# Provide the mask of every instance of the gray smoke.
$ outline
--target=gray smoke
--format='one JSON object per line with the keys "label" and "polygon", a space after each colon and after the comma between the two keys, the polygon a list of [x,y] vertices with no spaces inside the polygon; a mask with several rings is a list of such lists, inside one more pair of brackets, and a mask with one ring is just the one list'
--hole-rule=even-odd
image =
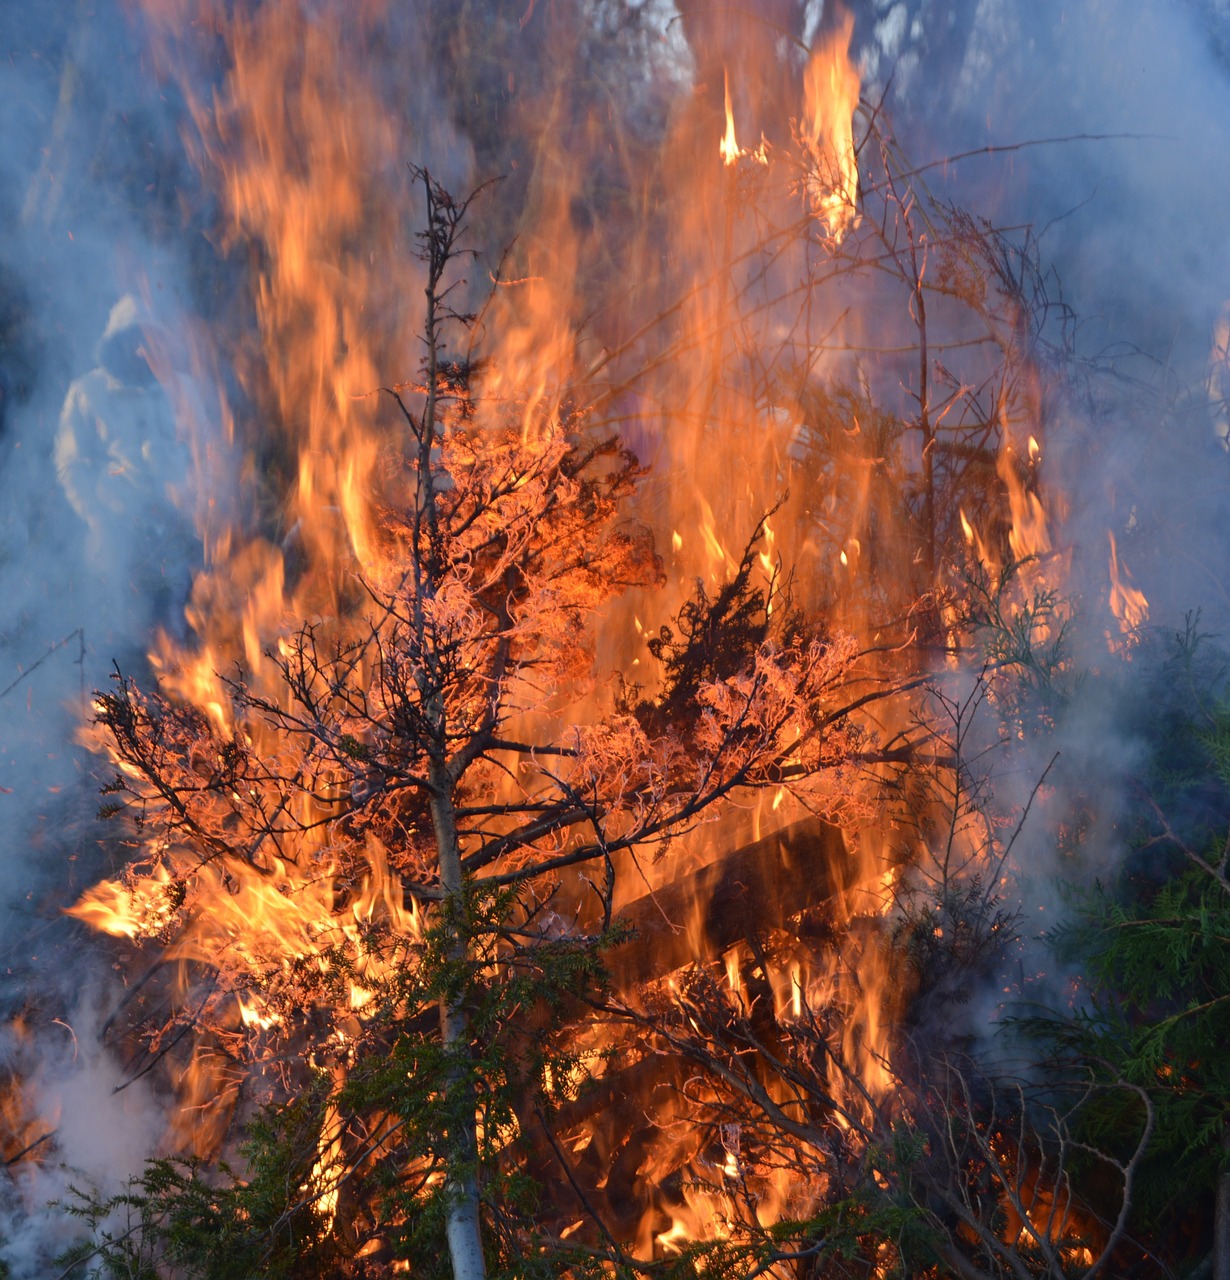
{"label": "gray smoke", "polygon": [[[217,397],[177,365],[178,335],[221,310],[223,268],[202,236],[210,214],[179,139],[184,116],[173,86],[155,80],[140,28],[120,0],[0,7],[0,1014],[23,1012],[29,1033],[0,1037],[0,1067],[38,1078],[30,1098],[44,1127],[57,1129],[55,1160],[0,1177],[0,1257],[19,1276],[45,1274],[46,1256],[63,1243],[61,1219],[39,1207],[75,1175],[104,1180],[134,1171],[156,1142],[155,1101],[134,1087],[114,1094],[119,1072],[98,1050],[98,1012],[114,1001],[105,962],[59,908],[109,867],[91,824],[100,767],[75,741],[92,689],[105,685],[112,661],[137,670],[154,627],[179,627],[185,586],[203,554],[188,520],[202,483],[225,487],[225,466],[200,478],[177,403],[197,402],[197,429],[218,431]],[[1203,606],[1214,627],[1230,614],[1225,588],[1227,456],[1203,388],[1214,327],[1230,295],[1230,241],[1221,230],[1230,200],[1230,8],[1216,0],[865,0],[856,10],[856,44],[873,98],[882,91],[908,151],[921,161],[981,148],[1068,139],[974,158],[930,172],[933,189],[1007,223],[1033,223],[1080,322],[1077,347],[1092,363],[1087,394],[1054,429],[1044,466],[1073,502],[1066,528],[1084,596],[1077,662],[1106,668],[1105,570],[1109,529],[1164,627],[1178,627],[1184,609]],[[1103,789],[1102,820],[1113,826],[1117,792],[1139,759],[1120,682],[1093,681],[1072,698],[1057,729],[1003,786],[1002,797],[1021,803],[1057,748],[1055,812],[1093,778]],[[423,74],[415,90],[389,89],[421,117],[448,113],[477,136],[471,151],[440,118],[434,169],[449,183],[463,182],[492,139],[477,140],[479,101],[448,104]],[[1053,845],[1053,814],[1041,813],[1019,855],[1030,868],[1031,911],[1051,905],[1054,878],[1068,873]],[[407,17],[372,74],[403,79],[421,32]],[[781,30],[808,36],[832,18],[832,5],[774,4]],[[680,86],[630,74],[651,103],[637,127],[658,128]],[[680,28],[669,4],[637,8],[662,49],[680,46]],[[500,154],[523,178],[533,160],[509,142]],[[504,111],[504,66],[480,110]],[[162,351],[161,380],[150,374],[150,344]]]}
{"label": "gray smoke", "polygon": [[73,1181],[111,1188],[139,1168],[156,1138],[158,1110],[140,1084],[116,1093],[120,1068],[102,1052],[99,1024],[116,999],[111,968],[60,911],[88,882],[111,871],[92,823],[102,766],[76,743],[93,688],[105,687],[112,662],[139,672],[154,627],[176,627],[201,548],[191,526],[196,475],[187,425],[172,412],[171,395],[200,405],[194,429],[207,435],[219,427],[204,389],[192,387],[176,336],[200,309],[192,288],[193,255],[180,204],[192,185],[178,144],[175,102],[144,74],[140,36],[116,5],[0,6],[0,509],[0,1022],[0,1075],[24,1080],[25,1139],[43,1139],[35,1158],[0,1172],[0,1259],[16,1277],[45,1275],[68,1239],[63,1213],[46,1208]]}
{"label": "gray smoke", "polygon": [[[1032,225],[1054,290],[1073,310],[1077,381],[1047,431],[1043,470],[1048,492],[1069,498],[1060,534],[1071,563],[1070,587],[1076,612],[1067,636],[1075,680],[1065,682],[1053,707],[1054,724],[1004,757],[994,786],[997,805],[1019,813],[1050,768],[1014,851],[1015,874],[1005,906],[1021,908],[1024,945],[1014,958],[1009,995],[1062,1009],[1076,989],[1041,938],[1065,913],[1065,888],[1112,879],[1128,853],[1123,819],[1133,785],[1146,764],[1143,732],[1166,635],[1184,631],[1188,611],[1200,610],[1203,631],[1225,635],[1230,613],[1225,581],[1230,549],[1224,515],[1230,486],[1230,458],[1225,447],[1225,368],[1210,356],[1230,295],[1230,240],[1222,230],[1230,189],[1230,42],[1230,8],[1218,0],[1146,0],[1126,7],[1109,0],[879,0],[854,7],[868,96],[882,94],[908,154],[920,162],[970,151],[981,153],[928,171],[931,190],[1007,226]],[[1109,533],[1150,603],[1150,636],[1124,660],[1107,652],[1120,633],[1108,607]],[[1004,987],[980,991],[956,1019],[990,1051],[1009,1052],[1003,1037],[988,1045],[986,1033],[1004,1011]],[[1071,850],[1073,826],[1083,827],[1078,853]]]}

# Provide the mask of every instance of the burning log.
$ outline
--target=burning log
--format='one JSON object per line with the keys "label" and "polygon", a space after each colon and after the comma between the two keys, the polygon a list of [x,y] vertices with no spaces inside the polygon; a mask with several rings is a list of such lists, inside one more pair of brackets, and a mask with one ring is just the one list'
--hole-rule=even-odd
{"label": "burning log", "polygon": [[[635,933],[607,957],[617,988],[627,989],[663,978],[691,963],[715,960],[743,940],[758,950],[765,936],[844,891],[855,877],[842,831],[826,822],[810,817],[733,850],[628,904],[618,915]],[[633,1239],[649,1214],[663,1231],[670,1225],[662,1206],[678,1200],[678,1188],[663,1187],[649,1171],[662,1134],[654,1113],[682,1090],[695,1069],[682,1057],[654,1053],[608,1064],[606,1072],[548,1117],[526,1109],[519,1117],[533,1152],[526,1170],[543,1185],[550,1186],[559,1221],[597,1219],[616,1239]],[[772,997],[755,1005],[771,1015]],[[587,1237],[593,1222],[579,1231]]]}
{"label": "burning log", "polygon": [[696,959],[715,959],[740,940],[753,938],[848,888],[854,873],[842,833],[838,828],[817,818],[807,818],[742,847],[628,904],[618,915],[634,931],[634,937],[613,951],[608,960],[617,985],[626,988],[667,974]]}

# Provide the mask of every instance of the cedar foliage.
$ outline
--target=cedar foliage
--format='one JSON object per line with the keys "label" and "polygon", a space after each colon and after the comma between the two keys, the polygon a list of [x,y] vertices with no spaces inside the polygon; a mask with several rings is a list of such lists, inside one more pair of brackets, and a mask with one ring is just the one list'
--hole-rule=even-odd
{"label": "cedar foliage", "polygon": [[[1190,616],[1185,630],[1140,657],[1157,670],[1148,692],[1149,715],[1137,727],[1146,749],[1126,830],[1130,844],[1116,878],[1072,899],[1072,919],[1052,936],[1059,955],[1083,972],[1082,997],[1074,1016],[1034,1024],[1052,1038],[1061,1061],[1081,1063],[1092,1075],[1114,1074],[1147,1092],[1157,1115],[1151,1149],[1141,1172],[1135,1221],[1154,1239],[1181,1253],[1208,1243],[1217,1183],[1227,1170],[1227,1126],[1230,1121],[1230,1066],[1224,1050],[1230,1031],[1230,888],[1226,854],[1230,846],[1230,717],[1225,656]],[[1142,1121],[1138,1104],[1096,1107],[1086,1117],[1088,1141],[1119,1150]],[[1184,1226],[1194,1229],[1194,1242],[1182,1240]]]}

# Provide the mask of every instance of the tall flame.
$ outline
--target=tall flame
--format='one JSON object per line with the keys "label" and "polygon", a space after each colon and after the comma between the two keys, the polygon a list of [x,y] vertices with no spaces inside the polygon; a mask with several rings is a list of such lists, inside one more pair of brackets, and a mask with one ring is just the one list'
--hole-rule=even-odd
{"label": "tall flame", "polygon": [[1108,531],[1109,547],[1110,607],[1119,624],[1121,632],[1126,635],[1134,631],[1147,621],[1149,613],[1148,602],[1143,592],[1134,585],[1126,565],[1120,562],[1115,538],[1113,532]]}
{"label": "tall flame", "polygon": [[724,162],[728,166],[735,164],[742,153],[737,142],[730,91],[728,72],[724,72],[724,100],[726,124],[726,129],[719,146],[720,153]]}
{"label": "tall flame", "polygon": [[853,135],[853,117],[858,104],[861,79],[849,55],[854,23],[853,15],[846,11],[828,35],[813,50],[805,74],[805,136],[811,150],[815,169],[808,179],[808,192],[813,211],[836,241],[840,242],[857,221],[858,167]]}
{"label": "tall flame", "polygon": [[[164,636],[153,660],[162,690],[196,706],[218,735],[257,755],[276,755],[280,745],[268,725],[239,723],[224,674],[236,667],[271,706],[283,699],[275,659],[293,653],[292,631],[305,619],[339,621],[361,583],[394,571],[372,515],[381,497],[380,447],[398,448],[398,420],[382,418],[376,388],[403,373],[420,319],[422,283],[405,263],[406,194],[398,166],[416,140],[368,85],[360,54],[379,37],[379,0],[334,7],[266,1],[243,16],[221,0],[145,0],[172,63],[179,33],[196,25],[219,32],[229,52],[229,70],[211,100],[189,97],[199,135],[194,157],[220,193],[224,246],[253,245],[258,348],[240,361],[262,438],[251,441],[263,520],[219,540],[215,569],[198,578],[187,613],[197,640],[191,650]],[[749,154],[738,146],[728,74],[720,168],[712,153],[712,101],[665,143],[671,183],[629,242],[597,309],[586,295],[585,257],[610,253],[587,228],[587,167],[561,149],[559,121],[546,111],[516,254],[518,273],[501,283],[485,318],[493,357],[484,390],[522,412],[523,436],[541,413],[558,421],[561,386],[628,427],[640,451],[671,477],[645,503],[671,550],[667,606],[632,597],[609,612],[600,640],[651,686],[661,675],[644,648],[657,620],[701,587],[711,600],[746,570],[775,624],[785,567],[801,562],[800,597],[828,575],[847,588],[884,576],[867,491],[884,458],[841,440],[832,472],[803,470],[800,441],[811,422],[805,396],[823,358],[815,335],[836,331],[847,308],[841,280],[807,298],[806,324],[762,297],[792,296],[816,254],[775,234],[762,254],[759,227],[741,213],[730,168]],[[349,987],[335,1022],[361,1015],[383,974],[367,941],[373,921],[411,940],[423,927],[378,841],[368,841],[359,866],[340,867],[324,823],[305,810],[294,857],[226,869],[181,846],[144,851],[141,866],[84,894],[72,913],[98,929],[141,943],[175,933],[169,955],[220,970],[233,1030],[253,1052],[286,1021],[277,984],[295,966],[330,967],[342,955]],[[697,899],[668,924],[692,945],[675,969],[723,970],[733,1010],[767,1016],[744,976],[754,968],[779,1028],[802,1027],[817,1010],[843,1019],[828,1088],[852,1117],[888,1095],[893,978],[879,944],[891,875],[875,841],[834,854],[831,914],[853,939],[848,956],[778,940],[770,955],[705,937],[703,872],[733,848],[806,817],[806,807],[783,786],[685,838],[619,892],[619,902],[694,875]],[[679,1252],[689,1240],[729,1235],[739,1209],[735,1188],[760,1178],[754,1217],[763,1226],[819,1203],[824,1179],[761,1161],[733,1129],[723,1133],[720,1162],[664,1107],[642,1180],[683,1189],[631,1231],[645,1255]],[[848,13],[812,52],[804,74],[807,199],[831,242],[839,245],[858,225],[859,172],[853,133],[860,85],[850,54],[854,20]],[[996,466],[1009,509],[1011,555],[1022,560],[1051,550],[1045,511],[1006,444]],[[830,500],[836,479],[850,480],[855,510],[840,510],[840,547],[816,554],[812,504]],[[331,1213],[340,1139],[331,1107],[310,1181]],[[203,1106],[212,1090],[230,1106],[235,1088],[202,1058],[188,1100]],[[783,226],[798,222],[798,191],[784,180],[767,198]],[[988,567],[997,553],[961,512],[964,533]],[[781,1077],[763,1088],[779,1111],[799,1106]],[[359,781],[321,770],[319,795]],[[586,1040],[577,1040],[607,1070],[611,1045]],[[346,1049],[340,1042],[326,1067],[341,1085]],[[764,145],[753,156],[758,180],[772,178]],[[809,903],[786,901],[778,931]],[[634,315],[625,282],[645,280]],[[581,715],[599,719],[605,705],[598,694]],[[856,901],[859,887],[880,890],[872,906]],[[575,1138],[576,1153],[598,1145],[592,1133]],[[603,139],[598,118],[577,129]]]}

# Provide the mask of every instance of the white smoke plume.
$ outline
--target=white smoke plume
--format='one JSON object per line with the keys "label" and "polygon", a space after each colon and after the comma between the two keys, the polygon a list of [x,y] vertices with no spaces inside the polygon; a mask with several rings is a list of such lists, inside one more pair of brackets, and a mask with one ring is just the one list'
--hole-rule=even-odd
{"label": "white smoke plume", "polygon": [[98,766],[76,742],[93,689],[106,686],[112,662],[137,671],[155,628],[182,626],[182,605],[203,551],[192,519],[204,480],[225,506],[226,462],[218,399],[197,383],[179,339],[201,313],[190,282],[194,268],[177,201],[192,185],[178,148],[175,106],[143,70],[139,35],[116,5],[0,9],[0,313],[4,330],[0,358],[0,944],[0,1072],[21,1079],[20,1136],[39,1145],[32,1158],[0,1173],[0,1258],[15,1276],[44,1276],[68,1238],[63,1211],[46,1208],[75,1180],[110,1188],[138,1169],[157,1138],[159,1110],[140,1083],[118,1093],[121,1070],[102,1050],[98,1029],[118,990],[110,967],[59,911],[85,883],[107,871],[91,820],[97,806]]}

